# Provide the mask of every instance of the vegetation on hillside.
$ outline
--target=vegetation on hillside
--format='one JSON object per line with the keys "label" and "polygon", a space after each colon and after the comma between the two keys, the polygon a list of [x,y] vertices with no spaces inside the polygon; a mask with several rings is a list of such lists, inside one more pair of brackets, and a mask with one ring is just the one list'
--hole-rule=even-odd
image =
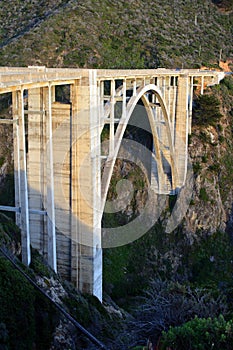
{"label": "vegetation on hillside", "polygon": [[48,1],[44,0],[33,1],[28,0],[24,1],[11,1],[11,6],[6,1],[2,1],[1,5],[0,14],[0,46],[2,47],[7,45],[8,43],[17,39],[33,28],[41,23],[41,21],[45,20],[56,13],[58,11],[64,9],[65,5],[67,4],[68,0],[52,0]]}
{"label": "vegetation on hillside", "polygon": [[[219,11],[217,7],[209,0],[198,0],[192,1],[174,0],[169,3],[165,0],[155,1],[130,0],[126,2],[122,0],[116,1],[103,0],[97,1],[91,0],[71,1],[35,1],[32,6],[31,1],[20,1],[12,0],[10,8],[7,1],[2,2],[0,13],[1,22],[0,41],[3,45],[0,55],[0,65],[26,66],[31,65],[45,65],[49,67],[128,68],[154,68],[158,66],[173,67],[198,67],[202,65],[210,66],[217,63],[221,55],[222,59],[230,58],[232,54],[232,48],[229,44],[232,36],[232,13]],[[23,35],[14,40],[14,36],[20,33]]]}
{"label": "vegetation on hillside", "polygon": [[182,326],[178,327],[171,328],[167,333],[164,332],[162,337],[160,343],[159,349],[164,350],[168,349],[175,350],[183,350],[192,349],[207,350],[211,349],[216,350],[222,349],[227,350],[231,350],[233,341],[233,320],[226,321],[222,315],[217,318],[213,318],[203,319],[196,317]]}

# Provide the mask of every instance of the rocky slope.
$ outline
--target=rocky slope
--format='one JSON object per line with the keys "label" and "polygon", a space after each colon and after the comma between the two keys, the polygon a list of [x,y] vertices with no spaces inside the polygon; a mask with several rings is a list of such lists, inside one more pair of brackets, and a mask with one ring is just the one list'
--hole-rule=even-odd
{"label": "rocky slope", "polygon": [[195,173],[195,178],[193,200],[186,217],[186,226],[189,231],[193,233],[200,230],[212,233],[219,229],[224,231],[228,228],[232,218],[233,188],[232,189],[233,177],[233,163],[232,159],[233,139],[232,131],[233,123],[232,113],[233,109],[233,91],[232,78],[226,78],[218,87],[214,87],[211,91],[221,102],[220,111],[222,116],[219,118],[219,122],[212,124],[210,119],[208,125],[195,125],[195,117],[189,149],[193,164]]}

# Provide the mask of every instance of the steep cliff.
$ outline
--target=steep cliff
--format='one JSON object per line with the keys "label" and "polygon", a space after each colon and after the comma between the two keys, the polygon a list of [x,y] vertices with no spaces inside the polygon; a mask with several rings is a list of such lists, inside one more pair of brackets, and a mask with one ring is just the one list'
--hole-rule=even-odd
{"label": "steep cliff", "polygon": [[215,87],[205,94],[212,93],[220,103],[220,112],[218,120],[214,120],[215,116],[219,113],[218,109],[212,111],[212,115],[205,119],[204,114],[208,113],[208,106],[202,111],[203,117],[199,122],[195,117],[195,108],[194,111],[192,134],[190,138],[189,153],[192,160],[195,178],[193,197],[191,205],[186,216],[186,230],[194,233],[200,230],[207,232],[210,234],[218,230],[225,231],[230,228],[230,223],[232,219],[232,213],[233,191],[232,187],[233,179],[233,162],[232,158],[233,142],[233,137],[232,133],[233,125],[233,119],[232,115],[233,107],[233,87],[232,78],[225,78],[218,87]]}

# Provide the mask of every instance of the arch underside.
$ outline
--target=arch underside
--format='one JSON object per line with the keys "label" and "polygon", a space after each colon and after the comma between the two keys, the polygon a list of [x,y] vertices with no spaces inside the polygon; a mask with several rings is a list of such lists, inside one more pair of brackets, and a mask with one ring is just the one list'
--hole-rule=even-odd
{"label": "arch underside", "polygon": [[[125,109],[120,119],[114,135],[114,153],[108,155],[104,167],[102,177],[102,187],[101,191],[102,205],[102,212],[103,212],[114,167],[123,139],[124,133],[137,104],[140,99],[143,103],[149,122],[152,134],[154,149],[151,153],[152,163],[156,164],[156,179],[157,185],[156,192],[161,194],[166,193],[174,193],[177,188],[177,176],[178,178],[176,163],[172,131],[173,129],[166,104],[162,96],[160,89],[154,84],[150,84],[145,86],[140,86],[126,104]],[[155,115],[155,110],[161,108],[164,121],[165,134],[163,128],[163,135],[158,135],[157,127],[158,127]],[[111,106],[111,101],[105,105],[105,118],[110,114]],[[121,87],[116,91],[116,95],[120,96],[125,93],[123,88]],[[167,164],[169,169],[170,174],[166,173],[165,164]],[[153,96],[154,103],[150,101],[149,96]],[[127,99],[123,97],[123,101]],[[101,127],[103,130],[104,124]]]}

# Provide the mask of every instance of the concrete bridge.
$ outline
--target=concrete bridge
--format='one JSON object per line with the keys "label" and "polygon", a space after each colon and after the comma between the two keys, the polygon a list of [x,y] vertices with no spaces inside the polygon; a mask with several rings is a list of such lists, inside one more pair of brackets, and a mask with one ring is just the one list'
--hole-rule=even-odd
{"label": "concrete bridge", "polygon": [[[152,136],[151,156],[149,160],[149,182],[156,193],[176,193],[183,187],[186,178],[188,134],[191,130],[193,91],[197,87],[202,94],[206,85],[218,84],[225,74],[215,71],[154,69],[150,70],[100,70],[78,69],[51,69],[35,66],[26,68],[16,68],[6,67],[0,68],[0,94],[10,94],[12,99],[12,115],[7,117],[1,117],[0,123],[12,125],[14,148],[15,207],[0,206],[0,210],[7,210],[16,212],[16,223],[21,228],[22,238],[22,260],[29,266],[31,259],[30,245],[39,250],[46,258],[50,266],[65,278],[71,280],[81,291],[94,294],[102,301],[102,258],[103,238],[101,234],[101,221],[115,162],[120,150],[126,129],[138,105],[146,112],[138,120],[146,119]],[[63,101],[58,97],[61,91],[65,92]],[[102,148],[103,133],[106,139]]]}

